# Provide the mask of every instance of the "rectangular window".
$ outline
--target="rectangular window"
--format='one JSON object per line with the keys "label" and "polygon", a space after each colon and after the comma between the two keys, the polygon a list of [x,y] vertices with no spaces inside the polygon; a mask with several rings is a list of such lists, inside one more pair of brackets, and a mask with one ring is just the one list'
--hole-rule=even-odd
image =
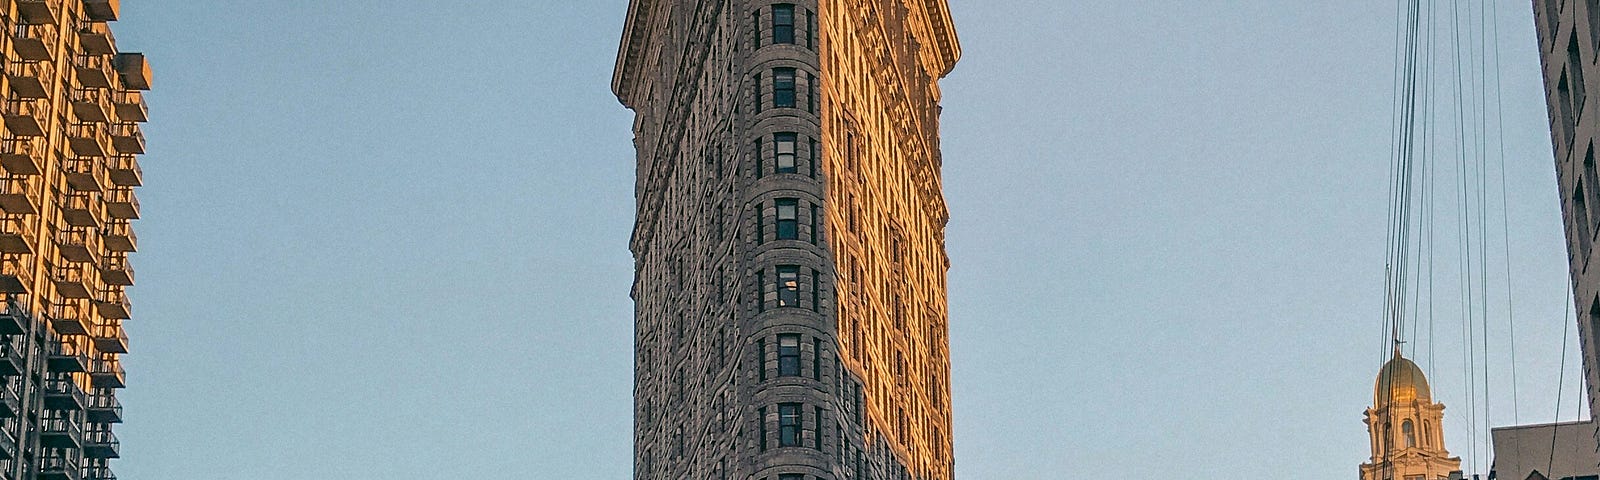
{"label": "rectangular window", "polygon": [[819,280],[820,276],[819,272],[813,270],[813,274],[811,278],[811,309],[815,312],[821,313],[820,296],[820,284]]}
{"label": "rectangular window", "polygon": [[795,76],[796,72],[794,68],[775,68],[773,71],[773,87],[774,97],[773,104],[774,108],[793,108],[796,106],[795,83]]}
{"label": "rectangular window", "polygon": [[[823,356],[822,349],[822,342],[820,338],[813,338],[813,358],[812,367],[813,379],[820,382],[822,379],[822,360]],[[818,419],[820,423],[820,417]]]}
{"label": "rectangular window", "polygon": [[780,474],[777,480],[804,480],[804,475],[800,474]]}
{"label": "rectangular window", "polygon": [[1572,83],[1571,88],[1573,99],[1573,121],[1576,122],[1582,115],[1586,98],[1581,56],[1579,52],[1579,44],[1576,32],[1570,38],[1568,45],[1569,70],[1572,76]]}
{"label": "rectangular window", "polygon": [[762,139],[758,138],[755,141],[754,152],[754,175],[757,180],[763,177],[764,152],[764,145]]}
{"label": "rectangular window", "polygon": [[808,100],[807,109],[808,113],[816,113],[818,108],[819,88],[814,75],[808,72],[806,75],[807,81],[807,90]]}
{"label": "rectangular window", "polygon": [[774,135],[776,158],[776,168],[775,173],[797,173],[796,153],[797,135],[794,133],[779,133]]}
{"label": "rectangular window", "polygon": [[764,220],[765,216],[764,205],[758,202],[755,206],[755,219],[754,223],[756,240],[757,244],[765,243]]}
{"label": "rectangular window", "polygon": [[1591,221],[1589,210],[1586,201],[1584,186],[1580,183],[1575,190],[1572,199],[1574,221],[1576,232],[1579,237],[1580,250],[1584,258],[1588,257],[1592,240],[1590,227]]}
{"label": "rectangular window", "polygon": [[809,148],[808,152],[809,158],[809,162],[810,178],[817,178],[818,176],[820,160],[820,154],[818,142],[814,138],[809,140]]}
{"label": "rectangular window", "polygon": [[760,27],[761,23],[761,13],[757,11],[752,13],[753,43],[753,50],[761,48],[762,29]]}
{"label": "rectangular window", "polygon": [[823,439],[821,435],[821,427],[823,420],[822,408],[819,406],[815,406],[813,421],[818,428],[814,428],[814,444],[814,448],[819,451],[823,450]]}
{"label": "rectangular window", "polygon": [[788,334],[778,336],[778,360],[779,376],[800,376],[800,339],[798,335]]}
{"label": "rectangular window", "polygon": [[758,413],[759,450],[765,452],[768,447],[766,418],[767,412],[767,407],[760,407]]}
{"label": "rectangular window", "polygon": [[821,225],[821,215],[820,206],[813,204],[811,207],[811,215],[810,219],[811,223],[811,241],[814,245],[819,244],[822,232]]}
{"label": "rectangular window", "polygon": [[798,199],[779,199],[775,201],[776,209],[776,236],[778,240],[794,240],[798,239]]}
{"label": "rectangular window", "polygon": [[1573,110],[1571,84],[1569,71],[1564,71],[1560,77],[1557,88],[1557,102],[1560,109],[1561,117],[1558,121],[1564,136],[1564,141],[1570,143],[1574,141],[1575,118],[1576,114]]}
{"label": "rectangular window", "polygon": [[772,7],[772,18],[773,40],[773,44],[795,44],[795,9],[794,5],[786,4],[779,4]]}
{"label": "rectangular window", "polygon": [[764,290],[765,290],[764,272],[760,271],[757,271],[756,276],[756,287],[755,292],[756,304],[758,313],[764,312],[765,308]]}
{"label": "rectangular window", "polygon": [[816,50],[816,39],[817,21],[815,12],[807,10],[806,44],[808,49]]}
{"label": "rectangular window", "polygon": [[796,266],[779,266],[777,269],[778,281],[778,307],[797,307],[799,296],[799,285],[798,274],[799,268]]}
{"label": "rectangular window", "polygon": [[778,405],[779,423],[779,447],[792,447],[800,445],[801,438],[802,412],[800,404],[790,403],[786,403]]}
{"label": "rectangular window", "polygon": [[762,78],[760,74],[756,73],[753,80],[754,84],[755,100],[754,111],[759,114],[763,111],[764,103],[763,98],[764,88]]}

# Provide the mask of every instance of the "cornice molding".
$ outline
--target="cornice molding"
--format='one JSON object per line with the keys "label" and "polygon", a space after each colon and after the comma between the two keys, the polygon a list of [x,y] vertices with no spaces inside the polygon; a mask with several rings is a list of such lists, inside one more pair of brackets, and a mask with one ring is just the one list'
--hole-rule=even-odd
{"label": "cornice molding", "polygon": [[940,76],[948,75],[954,68],[961,56],[961,49],[947,2],[946,0],[924,0],[924,11],[929,15],[930,27],[932,29],[942,62]]}
{"label": "cornice molding", "polygon": [[616,62],[612,83],[612,90],[622,104],[630,108],[634,107],[632,96],[638,79],[634,74],[645,48],[649,29],[648,24],[656,0],[630,0],[628,12]]}

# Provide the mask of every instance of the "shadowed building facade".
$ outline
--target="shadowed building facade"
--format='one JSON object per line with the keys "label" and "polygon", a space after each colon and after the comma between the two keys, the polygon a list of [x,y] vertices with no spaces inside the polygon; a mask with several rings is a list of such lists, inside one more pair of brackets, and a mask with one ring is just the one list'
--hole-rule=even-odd
{"label": "shadowed building facade", "polygon": [[[1600,332],[1600,266],[1594,246],[1600,224],[1600,175],[1597,171],[1595,146],[1600,139],[1600,107],[1588,101],[1587,93],[1600,86],[1600,65],[1596,64],[1600,48],[1600,0],[1533,0],[1550,122],[1550,128],[1569,255],[1569,272],[1572,280],[1590,412],[1600,409],[1600,348],[1594,336]],[[1600,438],[1600,431],[1593,431],[1590,438]]]}
{"label": "shadowed building facade", "polygon": [[953,68],[960,51],[944,0],[632,0],[612,86],[620,101],[635,112],[637,221],[630,244],[636,260],[635,478],[795,480],[854,479],[947,479],[953,477],[944,233],[947,218],[940,181],[938,81]]}
{"label": "shadowed building facade", "polygon": [[115,393],[125,385],[121,357],[129,348],[123,324],[130,318],[130,305],[125,290],[135,279],[128,257],[137,247],[131,224],[141,214],[133,189],[143,183],[137,158],[146,148],[139,124],[147,119],[141,91],[150,88],[150,70],[142,54],[120,52],[108,23],[120,16],[119,0],[0,0],[0,51],[4,52],[0,147],[0,296],[5,300],[0,308],[0,479],[114,480],[109,460],[119,457],[119,445],[111,426],[122,421],[122,408]]}

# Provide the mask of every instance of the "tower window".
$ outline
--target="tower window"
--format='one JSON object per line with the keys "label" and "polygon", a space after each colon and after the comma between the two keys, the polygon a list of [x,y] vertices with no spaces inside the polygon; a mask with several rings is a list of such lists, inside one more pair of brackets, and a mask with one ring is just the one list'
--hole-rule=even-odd
{"label": "tower window", "polygon": [[808,100],[807,109],[808,113],[816,113],[818,108],[819,90],[815,76],[809,72],[806,74],[808,91],[807,90]]}
{"label": "tower window", "polygon": [[765,339],[756,339],[756,351],[758,376],[758,380],[763,382],[767,380],[765,357],[765,348],[766,344]]}
{"label": "tower window", "polygon": [[794,240],[798,239],[798,199],[778,199],[776,202],[776,238],[779,240]]}
{"label": "tower window", "polygon": [[816,13],[807,9],[807,17],[806,40],[807,48],[815,50],[815,44],[817,25]]}
{"label": "tower window", "polygon": [[765,407],[760,407],[758,413],[759,416],[758,421],[759,447],[760,451],[765,452],[768,447],[766,418],[768,409]]}
{"label": "tower window", "polygon": [[1406,448],[1413,448],[1417,446],[1414,426],[1411,420],[1405,420],[1402,425],[1402,431]]}
{"label": "tower window", "polygon": [[797,135],[794,133],[779,133],[774,135],[776,155],[776,173],[797,173],[796,153]]}
{"label": "tower window", "polygon": [[800,445],[802,417],[802,409],[800,404],[794,403],[786,403],[778,405],[779,423],[779,447],[792,447]]}
{"label": "tower window", "polygon": [[773,44],[795,44],[795,9],[794,5],[788,4],[779,4],[772,7],[772,18]]}
{"label": "tower window", "polygon": [[799,285],[798,274],[799,268],[796,266],[780,266],[777,268],[778,282],[778,306],[783,307],[797,307],[799,298]]}
{"label": "tower window", "polygon": [[778,360],[779,376],[800,376],[800,339],[798,335],[787,334],[778,336]]}
{"label": "tower window", "polygon": [[793,108],[796,106],[795,83],[795,75],[796,73],[794,68],[775,68],[773,71],[773,81],[774,97],[773,104],[774,108]]}

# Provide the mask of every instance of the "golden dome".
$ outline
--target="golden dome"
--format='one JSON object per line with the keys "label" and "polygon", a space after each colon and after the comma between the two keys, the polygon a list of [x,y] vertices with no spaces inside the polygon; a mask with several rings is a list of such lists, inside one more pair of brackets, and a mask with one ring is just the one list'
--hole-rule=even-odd
{"label": "golden dome", "polygon": [[[1425,403],[1431,403],[1431,391],[1427,381],[1421,369],[1411,361],[1397,355],[1382,367],[1375,388],[1375,397],[1374,406],[1379,407],[1392,403],[1408,403],[1415,400],[1419,400]],[[1384,396],[1386,388],[1389,393],[1388,398]]]}

